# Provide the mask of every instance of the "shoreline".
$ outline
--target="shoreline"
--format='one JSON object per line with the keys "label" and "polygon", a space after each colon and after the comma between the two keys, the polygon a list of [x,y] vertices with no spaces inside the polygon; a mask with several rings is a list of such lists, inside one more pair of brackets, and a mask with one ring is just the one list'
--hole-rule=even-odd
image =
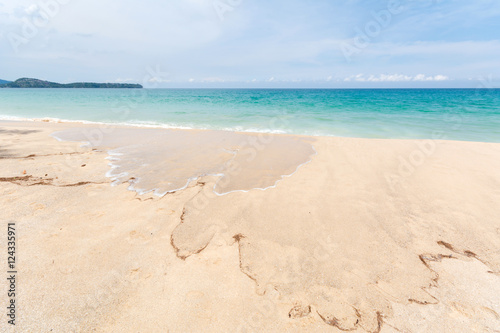
{"label": "shoreline", "polygon": [[500,142],[492,141],[453,140],[452,139],[434,138],[377,138],[353,136],[321,135],[314,135],[261,131],[245,131],[230,129],[190,128],[192,127],[168,127],[168,125],[151,125],[143,124],[115,123],[97,122],[82,120],[63,120],[56,118],[32,118],[4,119],[0,118],[0,126],[4,123],[10,124],[15,123],[23,124],[23,123],[46,124],[60,124],[61,126],[80,127],[92,127],[96,125],[101,125],[105,128],[126,128],[149,129],[157,129],[177,131],[190,131],[223,132],[244,134],[253,135],[288,136],[313,139],[320,138],[330,138],[364,140],[400,141],[425,141],[430,140],[438,142],[458,142],[471,143],[494,144],[499,144]]}

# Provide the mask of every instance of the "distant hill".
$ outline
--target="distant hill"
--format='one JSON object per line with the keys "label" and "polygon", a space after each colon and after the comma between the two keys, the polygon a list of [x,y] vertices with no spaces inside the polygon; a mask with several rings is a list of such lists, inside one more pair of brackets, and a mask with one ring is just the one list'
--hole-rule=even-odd
{"label": "distant hill", "polygon": [[9,83],[12,81],[1,80],[0,78],[0,85],[7,84],[5,83]]}
{"label": "distant hill", "polygon": [[4,84],[0,84],[0,88],[143,88],[143,86],[139,84],[132,84],[110,83],[97,83],[79,82],[75,83],[63,84],[30,78],[21,78],[13,82],[9,82]]}

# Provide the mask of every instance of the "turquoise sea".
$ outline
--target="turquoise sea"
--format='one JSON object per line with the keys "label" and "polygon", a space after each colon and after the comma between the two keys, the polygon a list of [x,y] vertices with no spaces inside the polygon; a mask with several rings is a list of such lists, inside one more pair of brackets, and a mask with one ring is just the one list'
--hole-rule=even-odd
{"label": "turquoise sea", "polygon": [[64,120],[174,128],[189,128],[300,134],[320,136],[338,136],[372,138],[428,139],[437,138],[453,140],[500,142],[500,89],[361,89],[357,90],[341,89],[180,89],[0,89],[0,119],[33,119],[50,118]]}

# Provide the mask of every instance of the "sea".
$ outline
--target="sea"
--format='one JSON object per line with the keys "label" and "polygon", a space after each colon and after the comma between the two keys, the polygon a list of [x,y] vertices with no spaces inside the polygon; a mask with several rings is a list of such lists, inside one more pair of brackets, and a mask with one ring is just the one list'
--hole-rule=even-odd
{"label": "sea", "polygon": [[434,139],[489,142],[500,142],[500,89],[0,89],[0,120],[38,120],[43,119],[102,124],[115,124],[158,128],[209,129],[231,131],[298,134],[303,135],[393,139]]}

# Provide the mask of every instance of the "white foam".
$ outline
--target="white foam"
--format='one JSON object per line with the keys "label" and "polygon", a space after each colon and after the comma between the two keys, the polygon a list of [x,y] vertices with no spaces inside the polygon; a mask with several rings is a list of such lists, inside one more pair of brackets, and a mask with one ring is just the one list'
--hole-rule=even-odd
{"label": "white foam", "polygon": [[90,125],[115,126],[139,128],[173,129],[188,130],[212,130],[230,132],[235,132],[265,134],[287,134],[296,135],[319,136],[339,136],[334,134],[314,131],[306,131],[300,132],[291,130],[249,127],[238,126],[230,127],[202,125],[192,125],[190,126],[172,123],[163,123],[154,121],[132,120],[124,122],[109,122],[67,119],[50,117],[33,118],[5,115],[0,115],[0,120],[15,121],[38,122],[61,123],[68,123]]}
{"label": "white foam", "polygon": [[[237,175],[226,174],[223,170],[236,159],[240,150],[242,150],[239,160],[239,165],[245,166],[249,148],[259,153],[251,146],[247,146],[248,136],[236,133],[226,134],[214,132],[175,132],[145,129],[140,132],[130,132],[130,129],[115,129],[114,131],[102,133],[103,137],[98,146],[107,150],[110,169],[106,174],[114,186],[129,182],[128,189],[143,194],[152,192],[158,197],[187,188],[191,182],[205,176],[219,177],[212,190],[218,196],[236,192],[248,192],[252,190],[265,190],[276,187],[280,181],[295,174],[300,167],[310,162],[317,153],[315,149],[301,140],[278,136],[261,149],[271,149],[259,157],[253,157],[257,163],[245,171],[239,171]],[[52,136],[61,141],[77,141],[90,145],[91,143],[84,140],[85,136],[84,131],[93,129],[74,129],[53,133]],[[302,153],[293,157],[289,162],[288,150],[282,148],[287,146],[300,147]],[[259,170],[255,167],[278,171],[275,175],[269,175],[259,180]],[[220,191],[222,179],[229,181],[228,191]],[[265,156],[272,156],[282,153],[287,154],[280,158],[267,160]],[[279,175],[279,170],[288,170],[294,168],[293,172]],[[251,186],[252,182],[266,185],[272,181],[269,186]],[[232,155],[231,158],[225,157],[221,153]],[[307,150],[309,146],[311,153],[303,155]],[[244,187],[239,189],[234,189],[235,185]],[[241,148],[232,148],[239,144]],[[252,176],[255,170],[257,176]],[[186,163],[187,170],[182,163]],[[121,146],[108,146],[117,144]]]}

